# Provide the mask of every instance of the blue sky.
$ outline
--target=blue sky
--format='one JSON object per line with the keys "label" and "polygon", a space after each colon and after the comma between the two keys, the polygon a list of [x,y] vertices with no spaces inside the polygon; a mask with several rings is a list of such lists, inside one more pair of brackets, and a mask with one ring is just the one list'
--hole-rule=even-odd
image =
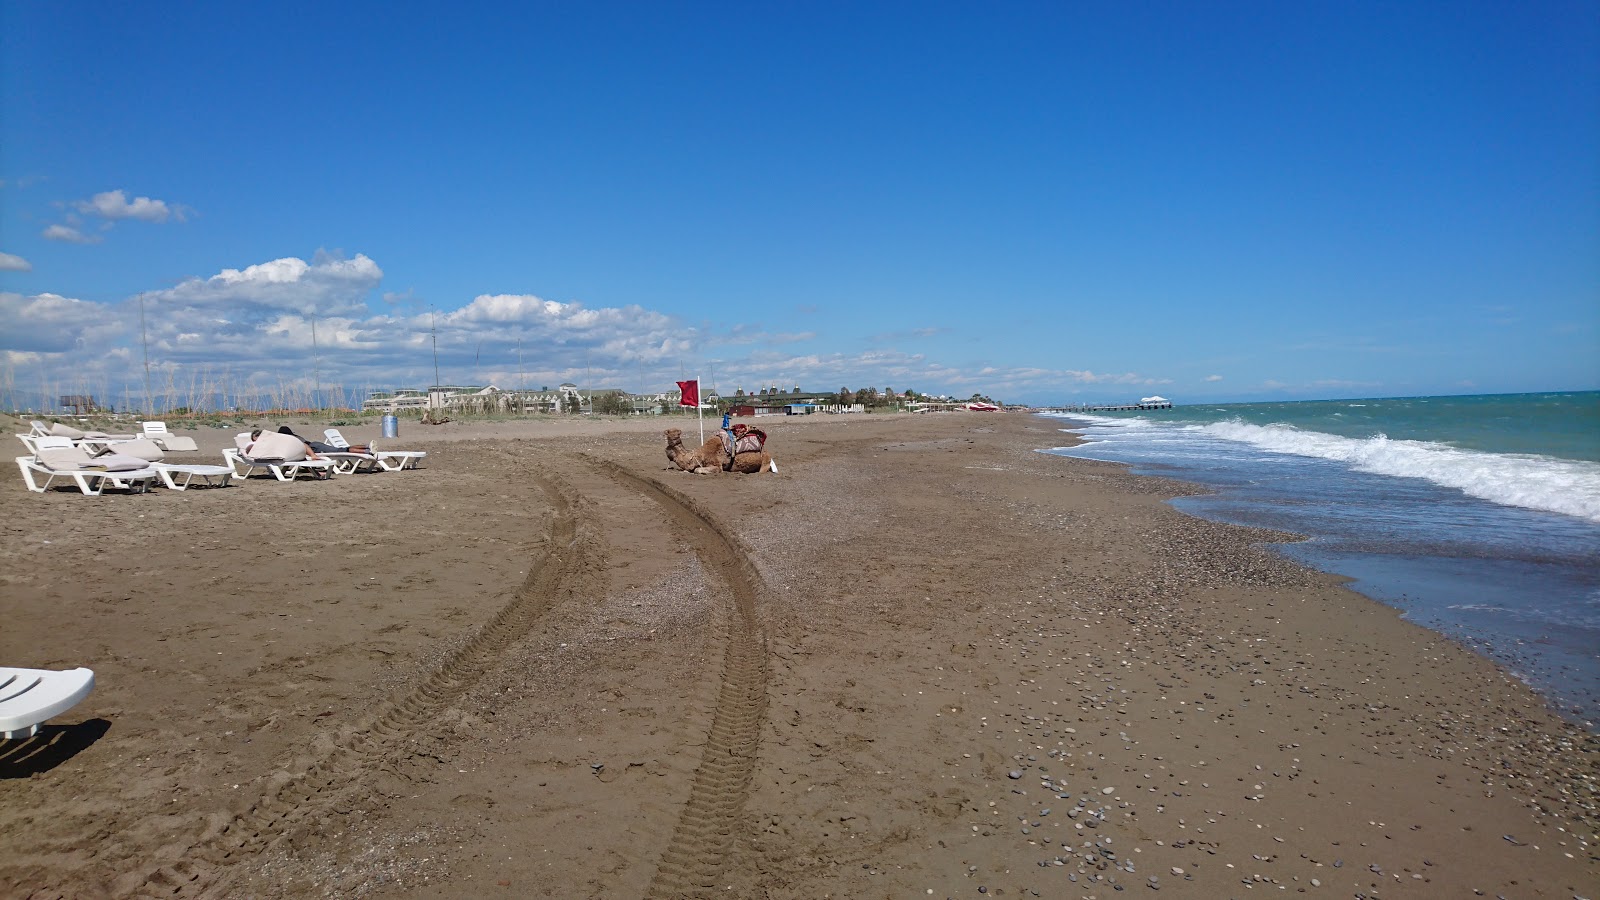
{"label": "blue sky", "polygon": [[138,397],[144,376],[139,307],[157,384],[424,386],[433,380],[432,329],[445,383],[578,384],[657,390],[700,372],[720,388],[877,386],[1040,403],[1166,395],[1181,402],[1600,388],[1600,13],[1592,3],[658,4],[148,6],[11,2],[0,6],[0,384],[18,402],[32,391]]}

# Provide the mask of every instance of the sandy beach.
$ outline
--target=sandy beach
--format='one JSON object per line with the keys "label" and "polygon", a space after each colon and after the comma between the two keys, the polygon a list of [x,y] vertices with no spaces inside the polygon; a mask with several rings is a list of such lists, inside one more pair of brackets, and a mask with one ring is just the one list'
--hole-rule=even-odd
{"label": "sandy beach", "polygon": [[[1034,451],[1070,441],[1049,422],[1019,413],[763,418],[779,474],[697,476],[669,469],[660,430],[692,419],[406,424],[396,447],[429,452],[420,470],[140,495],[29,494],[14,472],[1,491],[0,664],[40,668],[93,667],[97,690],[34,739],[0,747],[0,895],[11,897],[1107,898],[1122,892],[1219,899],[1283,892],[1332,897],[1600,897],[1600,743],[1486,660],[1268,549],[1286,536],[1199,521],[1164,503],[1192,487]],[[187,431],[203,448],[180,461],[217,462],[232,430]]]}

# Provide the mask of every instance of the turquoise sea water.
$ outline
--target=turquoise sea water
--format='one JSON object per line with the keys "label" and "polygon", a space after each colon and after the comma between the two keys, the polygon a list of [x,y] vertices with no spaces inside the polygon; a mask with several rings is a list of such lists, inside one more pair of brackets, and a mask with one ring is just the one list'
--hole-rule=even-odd
{"label": "turquoise sea water", "polygon": [[[1162,413],[1161,421],[1205,425],[1227,422],[1258,426],[1276,425],[1356,439],[1384,436],[1391,440],[1433,442],[1448,447],[1502,454],[1537,454],[1560,458],[1600,462],[1600,392],[1554,393],[1397,398],[1178,406]],[[1129,414],[1104,413],[1113,418]]]}
{"label": "turquoise sea water", "polygon": [[1354,589],[1401,609],[1406,616],[1483,651],[1540,689],[1561,712],[1593,725],[1600,722],[1600,392],[1583,392],[1244,404],[1200,404],[1139,413],[1054,414],[1086,443],[1048,452],[1128,463],[1137,471],[1206,484],[1216,493],[1173,501],[1184,510],[1213,519],[1298,532],[1310,540],[1279,547],[1281,552],[1312,566],[1352,577]]}

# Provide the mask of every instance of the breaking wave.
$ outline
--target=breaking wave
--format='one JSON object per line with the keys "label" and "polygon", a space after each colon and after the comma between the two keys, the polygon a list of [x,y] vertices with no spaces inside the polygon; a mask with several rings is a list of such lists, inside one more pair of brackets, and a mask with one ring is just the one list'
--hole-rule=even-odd
{"label": "breaking wave", "polygon": [[1212,437],[1245,443],[1266,451],[1339,461],[1358,471],[1389,476],[1420,478],[1498,504],[1556,512],[1600,523],[1600,464],[1534,455],[1493,453],[1460,449],[1433,442],[1390,439],[1382,434],[1367,438],[1350,438],[1281,425],[1254,425],[1237,419],[1186,428]]}

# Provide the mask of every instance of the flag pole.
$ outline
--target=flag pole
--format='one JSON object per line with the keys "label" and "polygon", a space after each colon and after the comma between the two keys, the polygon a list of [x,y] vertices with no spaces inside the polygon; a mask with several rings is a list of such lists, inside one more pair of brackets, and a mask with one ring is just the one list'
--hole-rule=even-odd
{"label": "flag pole", "polygon": [[705,442],[704,436],[703,417],[703,397],[701,392],[702,386],[698,375],[696,381],[696,405],[699,422],[700,443],[703,447]]}

